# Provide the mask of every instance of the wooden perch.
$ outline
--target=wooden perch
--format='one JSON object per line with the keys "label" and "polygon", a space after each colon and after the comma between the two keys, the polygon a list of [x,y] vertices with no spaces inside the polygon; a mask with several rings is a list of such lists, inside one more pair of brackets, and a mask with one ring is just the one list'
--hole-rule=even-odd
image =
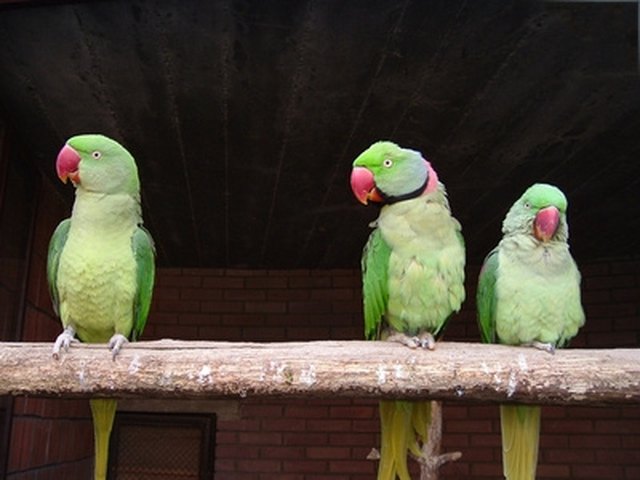
{"label": "wooden perch", "polygon": [[250,343],[163,341],[127,343],[114,362],[105,345],[74,344],[58,361],[51,357],[52,343],[0,343],[0,394],[78,397],[94,396],[164,398],[196,398],[266,396],[297,397],[421,398],[486,402],[517,402],[543,404],[637,404],[640,400],[640,349],[595,350],[578,349],[561,350],[553,354],[531,348],[447,342],[438,343],[434,351],[427,351],[385,342],[329,341],[302,343]]}

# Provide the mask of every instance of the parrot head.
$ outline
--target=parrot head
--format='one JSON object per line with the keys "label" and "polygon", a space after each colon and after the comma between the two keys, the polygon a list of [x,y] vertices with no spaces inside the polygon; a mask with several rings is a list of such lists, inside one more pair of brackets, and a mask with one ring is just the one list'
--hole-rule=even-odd
{"label": "parrot head", "polygon": [[567,200],[563,192],[556,187],[548,184],[534,184],[526,190],[523,194],[513,205],[505,218],[503,225],[503,233],[507,234],[514,233],[523,233],[532,235],[539,241],[544,243],[554,240],[566,241],[568,237],[568,230],[566,220]]}
{"label": "parrot head", "polygon": [[366,205],[369,201],[385,203],[391,203],[401,200],[416,197],[426,192],[430,192],[438,188],[438,181],[436,173],[431,166],[429,162],[425,160],[419,152],[403,148],[389,141],[380,141],[375,143],[357,157],[354,162],[350,182],[354,196],[362,203]]}
{"label": "parrot head", "polygon": [[71,137],[59,152],[56,163],[57,176],[64,182],[70,179],[75,186],[93,192],[109,194],[120,193],[137,194],[139,190],[139,181],[136,163],[131,154],[119,143],[105,136],[97,134],[86,134]]}

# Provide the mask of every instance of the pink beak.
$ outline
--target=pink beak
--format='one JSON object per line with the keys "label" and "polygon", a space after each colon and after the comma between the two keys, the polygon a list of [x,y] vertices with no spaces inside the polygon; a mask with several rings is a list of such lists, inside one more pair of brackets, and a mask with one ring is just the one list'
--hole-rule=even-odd
{"label": "pink beak", "polygon": [[357,200],[366,206],[369,200],[376,202],[382,202],[383,199],[376,187],[374,177],[370,170],[364,167],[354,167],[351,174],[350,181],[352,191]]}
{"label": "pink beak", "polygon": [[79,165],[81,158],[77,152],[73,148],[68,145],[65,145],[58,154],[56,164],[57,175],[63,183],[66,183],[68,177],[75,184],[80,183],[79,172]]}
{"label": "pink beak", "polygon": [[537,239],[543,242],[549,241],[553,236],[557,230],[560,218],[559,210],[553,206],[549,206],[539,211],[536,215],[534,223],[534,234]]}

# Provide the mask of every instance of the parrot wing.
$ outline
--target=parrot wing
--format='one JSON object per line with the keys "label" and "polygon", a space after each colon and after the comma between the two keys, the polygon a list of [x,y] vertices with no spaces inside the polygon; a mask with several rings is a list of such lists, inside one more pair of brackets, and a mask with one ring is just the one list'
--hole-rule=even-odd
{"label": "parrot wing", "polygon": [[362,263],[364,311],[365,338],[369,340],[379,339],[382,321],[387,308],[388,298],[388,267],[391,250],[377,228],[371,234],[363,251]]}
{"label": "parrot wing", "polygon": [[496,323],[495,319],[496,301],[495,287],[497,275],[499,250],[494,248],[486,257],[479,275],[479,278],[476,301],[477,299],[478,320],[482,341],[485,343],[496,343]]}
{"label": "parrot wing", "polygon": [[134,317],[133,328],[131,334],[131,340],[137,340],[145,327],[150,307],[154,283],[155,273],[155,248],[153,240],[149,232],[144,227],[139,226],[135,232],[132,239],[132,248],[137,267],[136,279],[137,287],[136,295],[134,301]]}
{"label": "parrot wing", "polygon": [[53,234],[49,244],[47,262],[47,278],[53,306],[56,315],[60,316],[59,307],[59,294],[57,286],[57,275],[61,253],[66,243],[71,223],[71,219],[64,219],[57,227]]}

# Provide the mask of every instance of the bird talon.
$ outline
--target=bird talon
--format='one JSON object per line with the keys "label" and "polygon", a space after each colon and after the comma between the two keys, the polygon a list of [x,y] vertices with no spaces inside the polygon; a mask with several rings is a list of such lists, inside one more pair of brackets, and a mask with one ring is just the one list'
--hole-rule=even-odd
{"label": "bird talon", "polygon": [[71,326],[67,326],[63,331],[55,340],[52,352],[52,357],[57,360],[60,358],[60,349],[64,350],[65,353],[68,352],[69,348],[72,343],[77,343],[78,341],[75,337],[75,330]]}
{"label": "bird talon", "polygon": [[108,343],[108,347],[112,354],[112,359],[115,360],[122,347],[126,343],[128,343],[128,339],[124,336],[120,334],[114,334],[111,338]]}

